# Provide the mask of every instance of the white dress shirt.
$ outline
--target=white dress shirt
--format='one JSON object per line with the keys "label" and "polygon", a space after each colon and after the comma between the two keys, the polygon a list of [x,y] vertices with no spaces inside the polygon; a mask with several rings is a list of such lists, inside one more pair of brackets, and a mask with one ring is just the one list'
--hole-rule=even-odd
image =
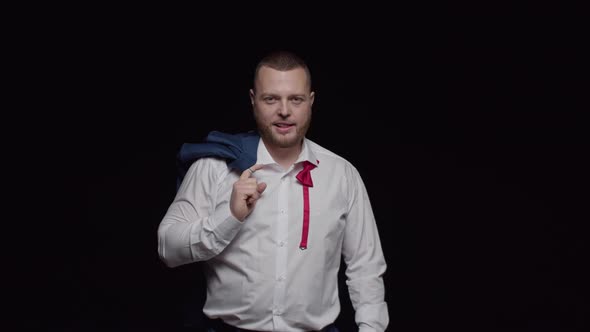
{"label": "white dress shirt", "polygon": [[[382,276],[386,268],[378,231],[366,189],[358,172],[351,163],[308,139],[304,139],[302,152],[292,167],[286,170],[274,161],[261,139],[258,146],[257,164],[264,164],[263,168],[255,172],[252,176],[268,185],[251,214],[242,223],[231,215],[229,203],[233,185],[241,175],[237,172],[229,170],[225,160],[214,158],[202,158],[192,164],[158,229],[159,255],[169,268],[197,261],[206,261],[207,297],[203,311],[209,318],[220,318],[229,324],[245,329],[263,331],[303,331],[318,330],[335,321],[340,311],[338,295],[338,273],[342,254],[346,265],[347,283],[359,331],[384,331],[389,320]],[[303,189],[296,176],[305,160],[318,166],[310,172],[314,186],[309,188],[310,215],[307,250],[300,250],[303,220]]]}

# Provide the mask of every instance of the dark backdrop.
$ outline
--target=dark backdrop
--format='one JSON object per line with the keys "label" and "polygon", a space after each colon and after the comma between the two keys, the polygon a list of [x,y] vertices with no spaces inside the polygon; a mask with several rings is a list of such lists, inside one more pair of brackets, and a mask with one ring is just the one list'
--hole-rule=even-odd
{"label": "dark backdrop", "polygon": [[[36,319],[25,320],[25,325],[90,330],[97,328],[169,331],[180,324],[189,289],[202,283],[197,265],[168,269],[158,260],[156,229],[175,193],[175,156],[182,142],[200,142],[210,130],[237,132],[253,129],[248,96],[254,65],[262,54],[277,47],[295,50],[309,62],[317,98],[309,138],[351,161],[360,171],[371,198],[389,268],[385,277],[392,332],[464,327],[474,331],[502,329],[548,331],[587,328],[589,313],[587,283],[587,191],[588,141],[582,120],[588,88],[576,22],[558,23],[541,17],[527,22],[502,18],[474,19],[377,23],[370,27],[350,19],[339,27],[330,24],[281,35],[280,22],[266,35],[259,25],[223,32],[211,25],[198,26],[169,18],[164,21],[134,16],[133,20],[102,21],[77,33],[66,27],[70,34],[64,41],[78,41],[60,58],[67,68],[69,116],[54,116],[54,146],[62,153],[46,162],[60,176],[57,185],[68,196],[47,197],[59,202],[55,222],[38,226],[48,244],[29,269],[48,275],[33,285],[34,302],[23,301],[26,309],[34,309]],[[353,314],[345,287],[341,287],[342,314],[337,322],[343,331],[352,331]],[[197,289],[193,299],[198,304],[204,294]]]}

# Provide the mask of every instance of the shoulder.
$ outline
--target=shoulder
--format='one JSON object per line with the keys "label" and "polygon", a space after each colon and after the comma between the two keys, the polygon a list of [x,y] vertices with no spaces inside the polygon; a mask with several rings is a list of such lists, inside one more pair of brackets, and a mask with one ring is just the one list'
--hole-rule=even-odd
{"label": "shoulder", "polygon": [[337,186],[344,202],[350,207],[353,202],[355,202],[360,189],[365,187],[360,173],[352,162],[340,155],[312,141],[308,140],[308,146],[313,152],[315,156],[319,161],[318,170],[321,175],[333,186]]}
{"label": "shoulder", "polygon": [[199,175],[199,177],[207,176],[207,178],[219,180],[225,177],[229,171],[229,169],[225,159],[217,157],[203,157],[194,161],[191,165],[186,175]]}
{"label": "shoulder", "polygon": [[351,161],[346,159],[340,155],[328,149],[309,139],[306,139],[309,147],[313,152],[319,161],[321,166],[322,163],[328,164],[330,169],[337,171],[343,172],[349,176],[357,176],[358,172],[356,168]]}

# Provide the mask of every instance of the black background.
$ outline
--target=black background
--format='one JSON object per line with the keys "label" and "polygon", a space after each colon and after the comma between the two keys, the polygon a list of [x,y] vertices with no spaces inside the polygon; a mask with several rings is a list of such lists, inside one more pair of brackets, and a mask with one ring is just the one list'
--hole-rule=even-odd
{"label": "black background", "polygon": [[[52,211],[47,222],[33,226],[43,241],[26,249],[26,279],[36,280],[19,303],[29,314],[22,325],[77,330],[172,330],[180,327],[188,289],[202,284],[197,265],[169,269],[158,260],[156,229],[175,194],[175,156],[182,142],[200,142],[210,130],[237,132],[253,129],[248,93],[256,60],[268,51],[280,48],[296,51],[309,62],[316,94],[313,121],[308,137],[349,160],[359,169],[371,198],[389,268],[385,277],[391,331],[438,329],[563,331],[587,329],[589,314],[587,283],[588,159],[587,125],[582,121],[588,89],[581,25],[575,20],[558,20],[541,15],[526,18],[501,16],[414,18],[360,15],[340,17],[338,23],[322,19],[312,24],[303,16],[291,19],[278,14],[258,18],[199,23],[208,16],[207,10],[192,18],[158,15],[152,7],[150,14],[130,12],[94,17],[89,25],[84,14],[57,29],[61,33],[39,32],[39,40],[50,40],[44,48],[51,74],[53,113],[37,132],[55,148],[45,156],[41,169],[55,175],[41,207]],[[353,331],[353,313],[345,287],[341,287],[342,314],[337,322],[342,331]],[[203,294],[196,291],[196,304]]]}

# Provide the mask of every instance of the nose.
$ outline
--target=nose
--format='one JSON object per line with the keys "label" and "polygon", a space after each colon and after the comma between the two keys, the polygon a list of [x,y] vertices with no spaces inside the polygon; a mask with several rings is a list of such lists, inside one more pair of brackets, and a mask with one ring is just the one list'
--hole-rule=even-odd
{"label": "nose", "polygon": [[281,100],[280,106],[278,112],[278,114],[282,117],[286,118],[287,117],[291,114],[291,110],[289,106],[289,104],[287,100],[283,100],[282,102]]}

